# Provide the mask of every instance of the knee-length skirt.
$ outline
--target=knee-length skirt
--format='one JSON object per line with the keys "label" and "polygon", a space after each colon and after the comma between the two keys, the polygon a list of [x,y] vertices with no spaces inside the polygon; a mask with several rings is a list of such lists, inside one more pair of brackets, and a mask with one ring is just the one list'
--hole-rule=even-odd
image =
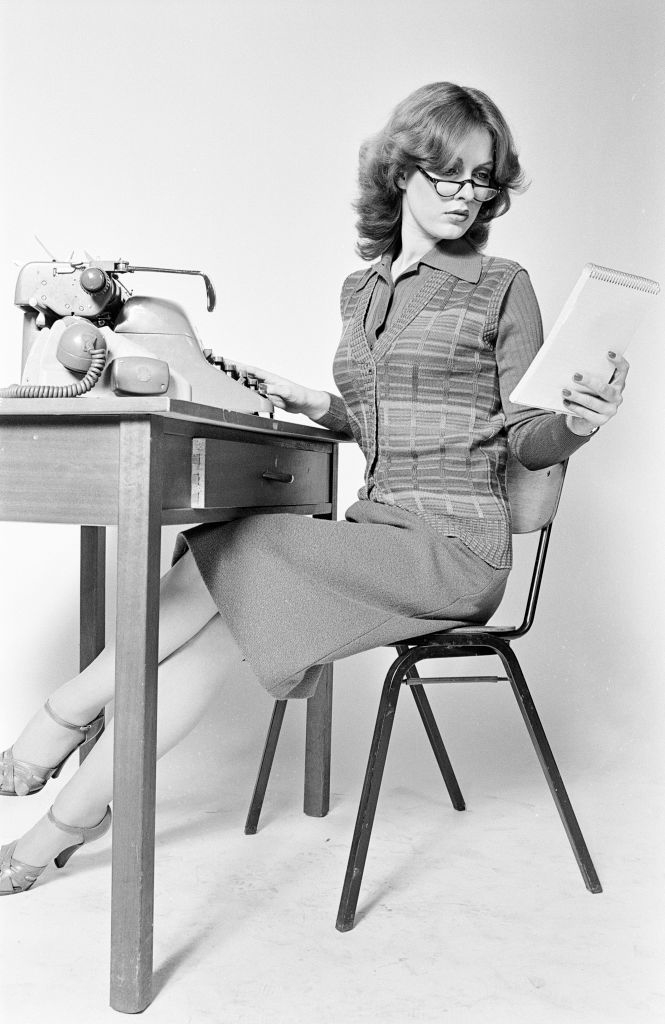
{"label": "knee-length skirt", "polygon": [[492,567],[456,538],[437,534],[414,513],[367,499],[353,503],[341,521],[321,520],[289,513],[255,515],[221,524],[203,524],[178,535],[173,558],[174,563],[189,546],[205,584],[245,658],[266,690],[277,698],[310,697],[315,690],[324,664],[366,650],[454,626],[485,623],[498,607],[509,571]]}

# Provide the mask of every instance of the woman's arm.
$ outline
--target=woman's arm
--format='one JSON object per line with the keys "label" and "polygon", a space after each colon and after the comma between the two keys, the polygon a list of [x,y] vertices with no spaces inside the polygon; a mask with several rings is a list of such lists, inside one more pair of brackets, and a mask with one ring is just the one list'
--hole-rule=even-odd
{"label": "woman's arm", "polygon": [[267,396],[275,406],[293,414],[303,414],[319,425],[343,434],[352,435],[345,404],[340,397],[323,390],[312,389],[298,384],[269,371],[243,363],[235,363],[239,371],[252,374],[267,385]]}
{"label": "woman's arm", "polygon": [[585,376],[580,366],[581,380],[571,380],[564,399],[571,412],[567,415],[516,405],[510,402],[509,396],[542,345],[543,335],[540,311],[528,274],[522,270],[515,277],[505,298],[499,322],[496,350],[500,389],[510,450],[528,469],[544,468],[566,459],[582,446],[597,429],[615,415],[621,402],[629,364],[621,357],[607,358],[615,367],[611,383],[607,384],[597,378]]}

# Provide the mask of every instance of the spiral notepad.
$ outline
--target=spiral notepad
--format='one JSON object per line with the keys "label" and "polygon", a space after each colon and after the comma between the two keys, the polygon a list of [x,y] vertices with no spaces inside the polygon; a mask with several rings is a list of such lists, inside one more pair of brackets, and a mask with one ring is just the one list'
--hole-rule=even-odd
{"label": "spiral notepad", "polygon": [[572,375],[577,372],[599,375],[609,382],[614,370],[606,355],[609,349],[622,356],[648,308],[648,298],[659,293],[660,287],[656,281],[593,264],[587,263],[545,342],[509,398],[517,404],[561,412],[567,411],[562,401],[562,389],[570,385]]}

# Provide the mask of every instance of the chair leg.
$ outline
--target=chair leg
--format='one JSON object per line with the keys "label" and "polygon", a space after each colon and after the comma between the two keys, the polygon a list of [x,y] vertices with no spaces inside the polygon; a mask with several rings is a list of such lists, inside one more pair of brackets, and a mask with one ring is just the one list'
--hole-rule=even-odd
{"label": "chair leg", "polygon": [[244,830],[247,835],[256,833],[259,819],[271,770],[287,703],[287,700],[275,700],[273,710],[257,778]]}
{"label": "chair leg", "polygon": [[[465,810],[466,805],[445,747],[424,688],[421,684],[411,684],[409,688],[413,696],[432,748],[447,789],[454,809],[461,811]],[[415,666],[409,674],[417,677]]]}
{"label": "chair leg", "polygon": [[602,887],[591,858],[541,722],[537,712],[518,659],[507,643],[497,642],[495,648],[503,663],[510,679],[511,685],[566,832],[587,888],[592,893],[602,893]]}
{"label": "chair leg", "polygon": [[[418,710],[447,789],[454,809],[462,811],[467,808],[441,736],[424,688],[420,683],[410,686]],[[411,664],[405,674],[410,678],[420,678],[416,666]],[[401,655],[406,653],[410,649],[404,644],[396,644],[396,650]]]}
{"label": "chair leg", "polygon": [[404,674],[389,671],[383,688],[358,811],[336,923],[337,930],[344,932],[353,929],[356,908],[380,789],[397,702]]}

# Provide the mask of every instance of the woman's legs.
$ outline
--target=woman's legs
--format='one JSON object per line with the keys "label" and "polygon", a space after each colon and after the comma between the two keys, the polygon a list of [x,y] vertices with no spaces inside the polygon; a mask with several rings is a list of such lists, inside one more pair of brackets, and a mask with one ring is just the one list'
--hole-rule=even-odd
{"label": "woman's legs", "polygon": [[[225,678],[242,676],[244,682],[256,681],[227,626],[221,619],[189,551],[161,579],[160,592],[157,754],[161,756],[187,734],[200,719]],[[58,794],[53,806],[55,816],[64,823],[84,827],[96,824],[101,820],[112,795],[113,762],[113,730],[108,728],[75,774]],[[110,643],[87,668],[57,689],[48,700],[59,717],[73,724],[87,724],[113,698],[115,681],[114,646]],[[40,708],[13,745],[13,757],[44,766],[58,764],[77,740],[76,734],[60,726]],[[43,817],[18,841],[14,854],[15,859],[34,865],[46,864],[69,844],[70,838]]]}
{"label": "woman's legs", "polygon": [[[217,613],[217,609],[199,573],[191,552],[187,552],[163,577],[160,583],[159,660],[161,662],[197,634]],[[56,690],[49,699],[52,709],[63,719],[73,724],[82,725],[92,720],[113,697],[114,691],[115,656],[114,643],[109,643],[96,659],[84,670]],[[41,708],[33,717],[13,745],[13,754],[16,759],[44,766],[57,765],[77,741],[76,734],[55,723]]]}
{"label": "woman's legs", "polygon": [[[199,721],[225,679],[239,679],[244,685],[256,680],[220,615],[215,615],[196,635],[163,661],[159,668],[158,703],[157,756],[161,756],[178,743]],[[90,827],[100,821],[112,796],[113,770],[113,735],[110,727],[102,736],[83,763],[57,796],[53,806],[55,817],[67,824]],[[19,840],[14,852],[15,858],[29,864],[39,865],[46,864],[69,844],[70,840],[63,832],[56,829],[48,819],[43,818]]]}

